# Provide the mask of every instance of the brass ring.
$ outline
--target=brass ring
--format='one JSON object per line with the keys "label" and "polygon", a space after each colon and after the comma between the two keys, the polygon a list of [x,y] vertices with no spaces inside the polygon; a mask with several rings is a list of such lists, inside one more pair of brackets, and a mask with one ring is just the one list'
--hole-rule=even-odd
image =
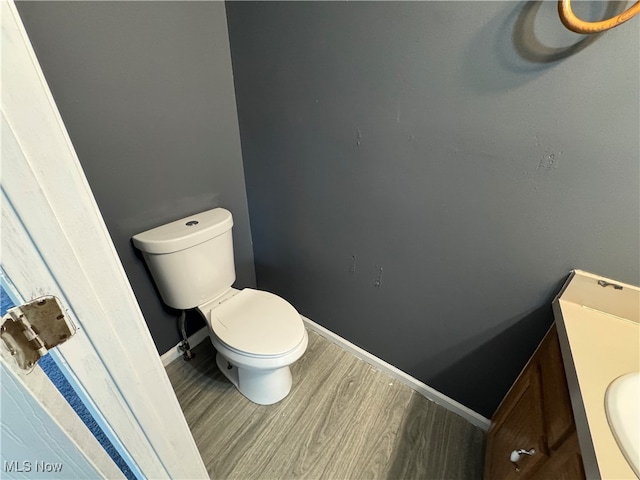
{"label": "brass ring", "polygon": [[640,0],[620,14],[603,21],[590,22],[579,19],[573,12],[571,8],[570,0],[558,0],[558,12],[561,20],[564,26],[575,33],[586,34],[591,34],[605,31],[615,27],[625,22],[640,13]]}

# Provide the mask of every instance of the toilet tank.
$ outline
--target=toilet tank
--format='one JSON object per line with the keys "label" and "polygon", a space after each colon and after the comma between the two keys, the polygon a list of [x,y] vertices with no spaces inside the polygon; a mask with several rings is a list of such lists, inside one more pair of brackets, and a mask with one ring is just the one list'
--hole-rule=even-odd
{"label": "toilet tank", "polygon": [[142,253],[164,302],[169,306],[179,309],[195,308],[225,292],[235,282],[235,272],[231,229],[234,221],[230,212],[222,208],[216,208],[169,223],[138,234],[133,237],[133,243]]}

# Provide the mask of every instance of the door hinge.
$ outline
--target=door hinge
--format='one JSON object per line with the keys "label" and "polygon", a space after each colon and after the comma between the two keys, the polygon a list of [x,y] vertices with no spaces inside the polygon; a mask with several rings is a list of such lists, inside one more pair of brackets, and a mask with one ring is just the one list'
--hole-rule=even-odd
{"label": "door hinge", "polygon": [[50,349],[67,341],[75,333],[76,328],[64,313],[59,301],[55,296],[45,296],[33,300],[23,305],[10,308],[2,318],[2,323],[0,329],[0,336],[11,354],[22,369],[30,369],[35,365],[39,358],[45,355]]}

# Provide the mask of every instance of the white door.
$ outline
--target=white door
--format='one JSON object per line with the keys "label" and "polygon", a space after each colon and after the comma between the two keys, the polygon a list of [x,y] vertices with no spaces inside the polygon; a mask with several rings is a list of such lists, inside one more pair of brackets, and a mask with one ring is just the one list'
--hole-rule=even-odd
{"label": "white door", "polygon": [[[2,86],[1,98],[2,124],[2,204],[1,264],[18,297],[28,300],[44,295],[55,295],[79,330],[70,340],[47,354],[85,406],[125,466],[114,466],[95,448],[101,441],[84,441],[88,428],[70,425],[70,413],[55,412],[49,403],[53,394],[35,393],[41,406],[49,411],[103,477],[119,474],[129,478],[207,478],[207,473],[95,202],[13,2],[2,0],[1,4]],[[5,351],[2,356],[3,368],[11,369],[32,393],[41,388],[51,388],[39,366],[30,374],[18,373],[11,357]]]}
{"label": "white door", "polygon": [[42,405],[18,377],[1,361],[0,366],[0,393],[2,397],[1,412],[0,456],[2,462],[0,478],[47,478],[84,479],[104,477],[115,478],[123,478],[123,472],[114,469],[105,458],[100,458],[99,450],[93,450],[99,454],[94,455],[96,462],[91,461],[79,448],[77,443]]}

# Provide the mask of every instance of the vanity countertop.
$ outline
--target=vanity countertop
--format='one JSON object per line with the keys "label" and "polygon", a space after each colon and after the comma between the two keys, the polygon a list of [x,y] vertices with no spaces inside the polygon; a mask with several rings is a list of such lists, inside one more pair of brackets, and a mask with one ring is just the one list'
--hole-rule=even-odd
{"label": "vanity countertop", "polygon": [[623,455],[609,426],[605,410],[605,393],[611,382],[622,375],[640,370],[640,288],[581,271],[575,270],[571,275],[560,294],[553,304],[563,358],[583,461],[587,478],[618,479],[633,479],[637,478]]}

